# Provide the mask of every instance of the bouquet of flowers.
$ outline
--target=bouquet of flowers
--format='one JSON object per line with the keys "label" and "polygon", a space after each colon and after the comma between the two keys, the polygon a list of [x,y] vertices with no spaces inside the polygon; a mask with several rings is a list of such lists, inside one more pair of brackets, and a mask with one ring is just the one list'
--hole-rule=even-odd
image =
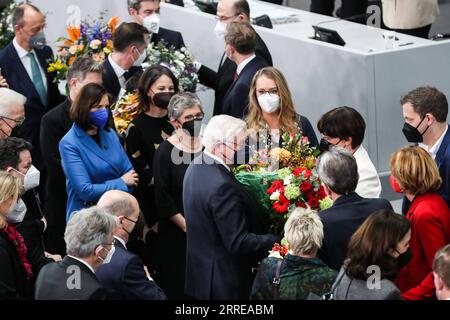
{"label": "bouquet of flowers", "polygon": [[283,259],[285,255],[287,255],[289,251],[289,246],[286,240],[285,239],[281,239],[281,244],[277,243],[275,243],[271,251],[269,251],[269,257],[272,257],[279,258]]}
{"label": "bouquet of flowers", "polygon": [[112,51],[113,47],[112,37],[119,21],[119,17],[114,17],[105,23],[104,19],[106,12],[102,12],[98,20],[88,20],[84,21],[78,26],[67,26],[68,37],[61,37],[56,40],[57,44],[57,53],[49,63],[48,72],[56,72],[56,77],[55,81],[59,82],[66,79],[66,74],[68,69],[75,59],[80,56],[89,56],[101,64]]}
{"label": "bouquet of flowers", "polygon": [[15,35],[14,33],[12,19],[13,18],[13,14],[17,6],[23,3],[18,3],[14,1],[13,2],[4,8],[0,15],[0,49],[6,47],[13,39]]}
{"label": "bouquet of flowers", "polygon": [[135,119],[140,112],[138,108],[138,95],[135,91],[122,96],[119,100],[114,106],[112,110],[112,114],[117,131],[122,137],[126,137],[128,127],[130,122]]}
{"label": "bouquet of flowers", "polygon": [[308,139],[299,133],[295,134],[284,133],[282,137],[283,142],[281,148],[265,149],[253,153],[250,164],[237,167],[234,171],[236,178],[260,205],[266,218],[270,221],[270,228],[272,232],[280,234],[291,211],[297,207],[309,207],[315,210],[321,210],[331,206],[331,201],[327,198],[315,169],[316,160],[320,152],[315,148],[310,147]]}
{"label": "bouquet of flowers", "polygon": [[148,57],[145,65],[150,66],[156,64],[161,65],[167,68],[178,78],[181,91],[186,91],[195,92],[198,81],[198,73],[194,65],[194,58],[191,52],[187,48],[183,47],[179,50],[172,46],[169,47],[164,41],[161,41],[156,44],[150,43],[147,49]]}

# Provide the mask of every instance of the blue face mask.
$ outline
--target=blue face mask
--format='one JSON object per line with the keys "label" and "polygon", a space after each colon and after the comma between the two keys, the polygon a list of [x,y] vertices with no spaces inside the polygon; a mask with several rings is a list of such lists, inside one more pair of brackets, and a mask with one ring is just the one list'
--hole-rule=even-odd
{"label": "blue face mask", "polygon": [[108,120],[108,110],[104,108],[103,109],[99,109],[95,111],[91,111],[90,114],[90,119],[93,125],[100,129],[103,129],[105,126]]}

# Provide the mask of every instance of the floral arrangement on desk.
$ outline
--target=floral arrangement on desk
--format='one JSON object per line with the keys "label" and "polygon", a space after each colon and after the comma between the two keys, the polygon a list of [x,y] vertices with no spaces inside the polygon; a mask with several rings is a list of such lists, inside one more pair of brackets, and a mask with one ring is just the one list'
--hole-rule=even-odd
{"label": "floral arrangement on desk", "polygon": [[289,252],[289,246],[286,240],[282,238],[281,243],[282,244],[276,243],[275,243],[272,249],[272,250],[269,251],[269,257],[272,257],[279,258],[283,259],[285,255],[287,255]]}
{"label": "floral arrangement on desk", "polygon": [[4,8],[0,15],[0,49],[6,47],[13,39],[15,35],[14,33],[12,20],[13,18],[13,14],[17,6],[23,3],[28,3],[28,1],[18,3],[14,1]]}
{"label": "floral arrangement on desk", "polygon": [[183,91],[195,92],[199,80],[197,71],[194,64],[194,56],[185,46],[178,50],[172,46],[168,46],[167,43],[162,40],[155,44],[154,43],[150,43],[147,49],[148,58],[142,67],[146,67],[157,64],[164,66],[170,70],[179,81],[180,90]]}
{"label": "floral arrangement on desk", "polygon": [[252,153],[249,164],[242,165],[234,169],[235,177],[261,206],[266,220],[270,225],[270,231],[280,235],[291,211],[297,207],[309,207],[314,210],[322,210],[331,206],[332,202],[327,196],[315,170],[316,160],[320,152],[317,148],[310,147],[308,139],[299,133],[295,134],[283,133],[282,138],[282,148],[266,148]]}
{"label": "floral arrangement on desk", "polygon": [[68,37],[61,37],[56,40],[58,50],[52,61],[49,62],[48,72],[56,72],[57,75],[55,81],[59,82],[66,79],[67,70],[78,56],[90,56],[97,62],[102,63],[112,51],[113,47],[112,37],[119,21],[119,17],[112,17],[109,21],[105,23],[104,19],[106,12],[102,12],[97,20],[85,20],[78,26],[67,26]]}

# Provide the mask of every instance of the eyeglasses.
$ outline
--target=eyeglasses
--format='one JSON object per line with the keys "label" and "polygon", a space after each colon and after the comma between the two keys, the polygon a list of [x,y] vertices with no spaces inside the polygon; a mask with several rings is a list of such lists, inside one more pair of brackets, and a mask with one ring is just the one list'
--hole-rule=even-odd
{"label": "eyeglasses", "polygon": [[0,117],[3,121],[4,119],[8,120],[13,121],[18,125],[16,126],[21,126],[24,122],[26,118],[24,117],[23,117],[19,119],[18,120],[14,119],[4,116],[0,116]]}
{"label": "eyeglasses", "polygon": [[217,16],[216,14],[215,19],[223,22],[233,18],[237,16],[238,14],[230,16]]}
{"label": "eyeglasses", "polygon": [[127,217],[124,217],[124,219],[129,221],[135,224],[137,224],[139,221],[140,217],[139,215],[136,221],[135,221]]}
{"label": "eyeglasses", "polygon": [[260,89],[256,90],[257,94],[259,95],[263,95],[267,93],[270,95],[277,95],[278,93],[278,89],[276,88],[272,88],[268,90],[262,89]]}
{"label": "eyeglasses", "polygon": [[192,115],[187,116],[184,118],[185,122],[189,122],[195,120],[203,120],[204,116],[203,112],[202,114]]}

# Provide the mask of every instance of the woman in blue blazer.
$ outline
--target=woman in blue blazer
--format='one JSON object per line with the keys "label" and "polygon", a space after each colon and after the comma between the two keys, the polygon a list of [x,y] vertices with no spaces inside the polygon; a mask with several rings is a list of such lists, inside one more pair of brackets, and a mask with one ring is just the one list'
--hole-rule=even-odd
{"label": "woman in blue blazer", "polygon": [[109,112],[106,108],[109,104],[109,99],[106,91],[102,86],[92,83],[83,87],[71,108],[71,117],[74,123],[70,130],[59,143],[62,165],[66,178],[66,185],[68,196],[66,211],[67,221],[73,212],[92,205],[108,190],[121,190],[129,193],[138,183],[138,175],[134,170],[123,148],[115,131],[110,129],[108,125]]}

